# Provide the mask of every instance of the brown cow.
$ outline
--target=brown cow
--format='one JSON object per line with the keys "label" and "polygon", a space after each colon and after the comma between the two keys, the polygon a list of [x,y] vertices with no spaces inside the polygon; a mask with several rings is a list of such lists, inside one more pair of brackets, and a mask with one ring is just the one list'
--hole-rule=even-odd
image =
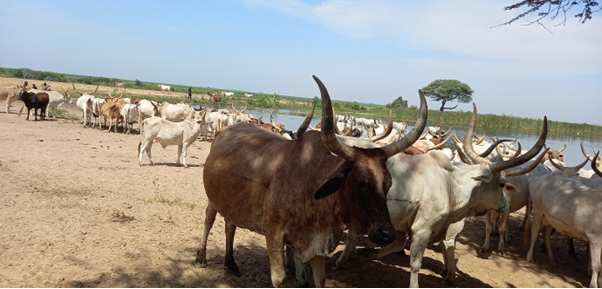
{"label": "brown cow", "polygon": [[299,262],[310,261],[316,286],[325,286],[324,257],[335,249],[344,230],[348,226],[367,234],[372,242],[383,245],[393,242],[395,235],[386,204],[386,196],[391,184],[391,176],[386,167],[386,160],[411,145],[419,136],[426,124],[427,108],[425,97],[421,94],[421,113],[415,127],[404,139],[384,147],[364,149],[343,144],[335,136],[331,101],[326,89],[320,80],[313,76],[320,89],[322,100],[322,131],[308,131],[295,140],[288,140],[247,123],[240,123],[225,129],[217,135],[205,163],[203,179],[208,200],[203,234],[195,263],[203,267],[207,267],[206,250],[209,233],[218,212],[226,219],[226,247],[225,266],[232,274],[240,273],[233,257],[234,234],[237,227],[264,233],[270,262],[271,278],[274,287],[281,287],[284,277],[284,247],[290,248]]}

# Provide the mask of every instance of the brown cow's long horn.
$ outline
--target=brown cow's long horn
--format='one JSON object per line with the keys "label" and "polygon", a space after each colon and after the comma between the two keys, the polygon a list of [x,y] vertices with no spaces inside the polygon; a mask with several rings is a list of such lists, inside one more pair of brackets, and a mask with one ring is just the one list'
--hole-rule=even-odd
{"label": "brown cow's long horn", "polygon": [[307,115],[305,119],[299,127],[297,131],[297,138],[299,138],[304,134],[308,127],[310,123],[314,113],[316,102],[314,101],[312,101],[312,107],[309,114]]}
{"label": "brown cow's long horn", "polygon": [[386,153],[388,157],[390,157],[396,154],[401,152],[410,146],[418,140],[418,138],[425,128],[426,126],[428,114],[428,108],[425,97],[422,91],[423,90],[419,90],[420,99],[421,103],[420,109],[420,113],[419,117],[416,122],[413,129],[403,138],[397,141],[382,148]]}
{"label": "brown cow's long horn", "polygon": [[542,148],[545,142],[547,136],[548,128],[547,116],[544,116],[543,122],[543,126],[542,131],[538,140],[528,152],[513,159],[493,164],[491,167],[492,171],[496,172],[500,172],[507,169],[520,165],[528,161],[537,155]]}
{"label": "brown cow's long horn", "polygon": [[315,76],[313,76],[320,90],[322,100],[322,104],[321,137],[324,144],[328,150],[337,155],[349,161],[354,155],[354,151],[351,147],[340,142],[337,138],[334,131],[334,117],[332,105],[328,92],[323,83]]}

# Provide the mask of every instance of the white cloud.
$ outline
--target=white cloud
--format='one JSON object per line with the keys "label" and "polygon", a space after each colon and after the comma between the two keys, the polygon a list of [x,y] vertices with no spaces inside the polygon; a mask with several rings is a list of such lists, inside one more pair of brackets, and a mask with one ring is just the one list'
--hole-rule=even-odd
{"label": "white cloud", "polygon": [[366,1],[346,0],[329,0],[313,5],[297,0],[282,1],[260,0],[249,0],[246,2],[259,4],[292,16],[314,22],[352,38],[369,41],[384,40],[401,48],[424,51],[428,50],[431,55],[422,66],[436,60],[440,68],[456,69],[462,71],[471,71],[492,76],[539,77],[570,75],[589,73],[600,73],[602,69],[602,56],[599,52],[602,47],[602,38],[597,36],[602,27],[602,22],[597,17],[585,24],[579,24],[570,17],[565,26],[553,27],[556,22],[548,21],[549,27],[553,34],[538,25],[524,26],[517,21],[514,25],[489,28],[511,19],[517,12],[509,12],[503,11],[504,4],[475,0],[453,1],[399,1],[377,0]]}

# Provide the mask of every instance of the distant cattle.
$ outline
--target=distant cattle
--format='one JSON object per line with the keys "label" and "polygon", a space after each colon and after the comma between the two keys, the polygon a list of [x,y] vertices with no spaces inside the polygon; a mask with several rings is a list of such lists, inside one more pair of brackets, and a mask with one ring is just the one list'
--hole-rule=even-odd
{"label": "distant cattle", "polygon": [[26,120],[29,120],[30,111],[33,107],[34,111],[35,119],[37,122],[37,112],[40,108],[40,119],[43,120],[45,119],[46,111],[49,101],[49,97],[48,93],[44,92],[30,92],[21,90],[19,94],[19,100],[23,101],[28,110],[27,116]]}
{"label": "distant cattle", "polygon": [[163,91],[167,91],[169,93],[171,88],[170,86],[164,85],[158,85],[159,88]]}

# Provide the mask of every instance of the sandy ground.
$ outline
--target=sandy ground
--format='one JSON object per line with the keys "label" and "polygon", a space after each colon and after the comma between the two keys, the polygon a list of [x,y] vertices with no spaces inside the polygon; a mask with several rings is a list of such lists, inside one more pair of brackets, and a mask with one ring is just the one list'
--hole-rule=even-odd
{"label": "sandy ground", "polygon": [[[202,174],[210,143],[199,140],[190,147],[188,157],[189,169],[175,166],[177,148],[154,146],[153,151],[157,166],[149,166],[145,155],[143,167],[138,165],[137,150],[140,134],[126,135],[82,127],[78,120],[49,118],[44,121],[28,121],[14,113],[21,107],[21,102],[16,102],[10,115],[4,113],[5,102],[0,100],[0,258],[0,287],[271,287],[265,240],[261,235],[242,229],[238,229],[235,241],[235,254],[242,276],[235,278],[222,269],[225,244],[223,219],[218,218],[209,239],[208,250],[209,267],[204,269],[194,267],[193,263],[200,239],[207,199],[204,191]],[[484,222],[482,218],[470,218],[458,240],[456,252],[458,271],[452,287],[582,287],[588,285],[586,243],[576,240],[577,259],[568,256],[565,240],[555,234],[552,244],[557,265],[553,267],[547,264],[545,255],[537,250],[535,254],[535,264],[526,264],[521,232],[514,232],[513,241],[507,244],[508,254],[504,256],[494,253],[478,253],[484,238]],[[360,247],[343,268],[335,272],[327,270],[327,287],[406,287],[409,283],[409,257],[393,254],[376,261],[365,258],[364,242],[360,242]],[[424,287],[446,287],[439,273],[443,270],[443,260],[438,246],[428,246],[420,274],[420,285]],[[328,269],[334,264],[343,247],[343,242],[327,261]],[[522,211],[511,216],[510,225],[514,229],[522,215]],[[286,286],[295,287],[297,282],[291,274],[285,281]],[[77,116],[77,109],[73,105],[64,107],[69,112]],[[498,239],[496,235],[492,240],[496,249]]]}

